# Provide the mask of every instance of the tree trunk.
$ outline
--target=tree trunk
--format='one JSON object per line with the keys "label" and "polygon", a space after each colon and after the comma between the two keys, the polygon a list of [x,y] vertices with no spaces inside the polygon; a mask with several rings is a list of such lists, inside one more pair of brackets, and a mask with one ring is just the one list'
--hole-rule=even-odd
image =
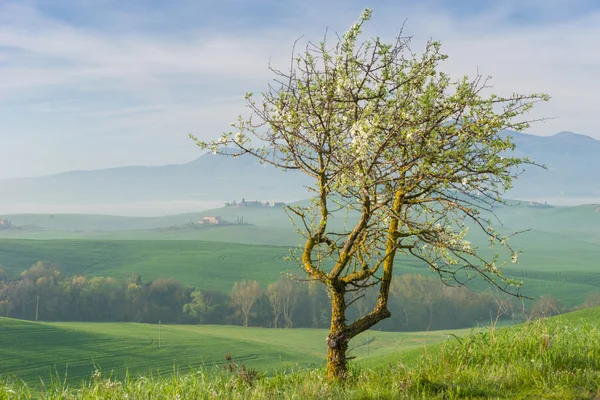
{"label": "tree trunk", "polygon": [[346,311],[345,296],[345,287],[336,287],[332,285],[330,288],[332,310],[330,331],[326,341],[328,346],[327,369],[327,375],[330,380],[346,379],[347,370],[347,363],[346,354],[348,347],[348,340],[346,336],[345,311]]}

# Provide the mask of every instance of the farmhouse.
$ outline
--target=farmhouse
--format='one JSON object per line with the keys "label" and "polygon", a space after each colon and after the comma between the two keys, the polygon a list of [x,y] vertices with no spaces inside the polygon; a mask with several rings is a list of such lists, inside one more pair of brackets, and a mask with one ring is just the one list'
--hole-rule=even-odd
{"label": "farmhouse", "polygon": [[218,225],[223,223],[224,222],[220,216],[207,216],[203,218],[204,219],[198,222],[201,224]]}

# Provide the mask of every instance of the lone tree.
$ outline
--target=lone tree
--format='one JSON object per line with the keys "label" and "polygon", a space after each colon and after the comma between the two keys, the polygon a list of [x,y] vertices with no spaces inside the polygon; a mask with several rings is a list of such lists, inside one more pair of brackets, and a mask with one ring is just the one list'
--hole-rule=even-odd
{"label": "lone tree", "polygon": [[[429,265],[447,284],[463,284],[465,280],[478,276],[503,290],[517,294],[520,283],[503,277],[498,255],[486,258],[465,237],[469,225],[478,228],[488,236],[491,244],[497,243],[507,249],[515,263],[518,255],[491,226],[484,211],[503,201],[501,195],[531,160],[510,156],[515,144],[500,131],[507,129],[522,131],[533,121],[522,118],[536,102],[549,100],[545,94],[501,96],[484,94],[488,81],[481,76],[454,81],[437,67],[448,57],[441,53],[439,42],[429,41],[420,57],[410,50],[410,39],[400,34],[394,43],[386,44],[378,37],[358,43],[363,24],[370,19],[371,11],[367,8],[356,23],[331,46],[325,39],[318,44],[310,43],[297,55],[294,45],[290,68],[285,72],[271,68],[277,77],[259,101],[249,92],[245,97],[252,114],[232,124],[234,131],[223,134],[218,140],[206,142],[190,135],[200,147],[219,154],[233,155],[249,154],[266,163],[285,170],[298,170],[312,177],[314,196],[309,205],[290,206],[287,210],[306,239],[297,260],[310,279],[327,284],[332,309],[330,331],[326,341],[328,346],[327,373],[330,379],[345,378],[347,371],[347,348],[352,338],[390,316],[388,300],[396,256],[401,254],[413,256]],[[378,296],[373,309],[352,322],[346,321],[346,309],[367,286],[378,286]],[[347,223],[342,227],[332,221],[334,214],[339,221],[340,212],[348,213]],[[225,146],[237,149],[233,154]]]}

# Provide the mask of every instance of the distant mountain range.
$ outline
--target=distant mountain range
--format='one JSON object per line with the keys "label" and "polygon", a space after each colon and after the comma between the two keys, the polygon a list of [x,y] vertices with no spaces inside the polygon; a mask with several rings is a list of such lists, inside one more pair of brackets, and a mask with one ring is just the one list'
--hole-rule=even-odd
{"label": "distant mountain range", "polygon": [[527,172],[516,181],[513,189],[508,195],[513,198],[526,199],[542,199],[547,198],[549,202],[561,198],[593,198],[600,199],[600,141],[590,137],[570,132],[561,132],[552,136],[543,137],[515,132],[508,132],[513,138],[516,146],[515,155],[520,156],[528,156],[538,163],[545,165],[547,170],[537,167],[528,167]]}
{"label": "distant mountain range", "polygon": [[[304,186],[311,182],[301,173],[290,171],[284,172],[270,166],[261,165],[250,156],[228,157],[206,154],[187,164],[152,167],[134,166],[88,171],[73,171],[39,177],[0,180],[0,204],[17,203],[67,203],[71,204],[190,200],[238,200],[242,198],[272,201],[289,201],[307,198],[309,193]],[[545,137],[513,132],[505,132],[513,137],[516,145],[516,155],[530,157],[539,163],[547,165],[548,169],[529,167],[528,172],[519,179],[508,197],[527,200],[534,199],[538,200],[564,198],[600,198],[600,140],[570,132],[562,132],[553,136]]]}
{"label": "distant mountain range", "polygon": [[48,176],[0,180],[0,203],[22,202],[79,203],[101,203],[188,200],[240,200],[244,197],[249,200],[278,201],[287,201],[308,198],[308,190],[301,185],[310,183],[303,175],[296,172],[285,172],[268,165],[262,165],[250,156],[229,157],[214,155],[210,153],[186,164],[149,167],[145,166],[131,166],[88,171],[71,171]]}

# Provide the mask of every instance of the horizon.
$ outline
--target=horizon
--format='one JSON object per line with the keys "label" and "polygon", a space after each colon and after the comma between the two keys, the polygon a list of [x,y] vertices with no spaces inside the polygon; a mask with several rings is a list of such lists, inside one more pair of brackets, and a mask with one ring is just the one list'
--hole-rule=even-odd
{"label": "horizon", "polygon": [[440,40],[449,60],[440,67],[454,77],[491,74],[494,94],[547,92],[553,100],[534,109],[531,119],[550,118],[534,125],[526,133],[546,136],[567,130],[600,140],[600,133],[596,128],[594,105],[600,101],[600,82],[594,76],[600,64],[600,55],[589,51],[600,36],[600,5],[591,0],[539,2],[509,0],[500,5],[485,5],[474,0],[409,2],[371,1],[287,2],[283,4],[271,0],[249,3],[236,0],[214,3],[172,2],[166,5],[135,0],[122,5],[113,0],[77,2],[66,0],[8,1],[0,4],[0,142],[5,150],[0,160],[0,179],[46,175],[75,170],[85,171],[133,165],[153,166],[175,164],[201,156],[187,135],[191,133],[202,138],[212,138],[229,129],[229,123],[244,112],[242,97],[248,91],[262,92],[273,77],[267,68],[270,60],[274,67],[286,68],[294,40],[304,35],[304,40],[319,41],[325,32],[345,32],[366,6],[374,9],[373,19],[366,27],[365,38],[378,35],[389,41],[405,22],[404,34],[413,35],[413,50],[420,54],[426,39]]}
{"label": "horizon", "polygon": [[[226,208],[225,203],[233,199],[224,199],[222,200],[192,200],[188,201],[178,200],[167,201],[133,202],[90,204],[75,203],[71,204],[41,204],[37,203],[25,204],[6,204],[0,203],[0,207],[4,212],[0,214],[0,219],[10,219],[11,216],[24,215],[89,215],[134,218],[154,218],[199,213]],[[530,202],[545,203],[553,207],[579,207],[600,205],[600,197],[589,197],[537,198],[519,199],[508,196],[505,200],[516,201],[526,204]],[[300,202],[309,198],[284,200],[285,203]],[[254,200],[265,201],[268,199],[251,199]],[[101,209],[107,212],[97,212]]]}
{"label": "horizon", "polygon": [[[68,173],[83,172],[91,172],[105,170],[111,170],[123,168],[135,168],[137,167],[142,168],[163,167],[170,166],[183,165],[191,163],[206,155],[210,154],[210,151],[203,151],[201,154],[187,161],[155,165],[134,164],[111,167],[101,167],[94,169],[76,169],[60,171],[54,173],[34,176],[23,176],[11,178],[0,178],[0,182],[4,180],[40,178]],[[600,139],[595,138],[590,136],[570,131],[561,131],[553,134],[545,135],[541,135],[533,133],[517,132],[510,131],[510,132],[525,135],[550,138],[562,134],[569,134],[586,137],[600,142]]]}

